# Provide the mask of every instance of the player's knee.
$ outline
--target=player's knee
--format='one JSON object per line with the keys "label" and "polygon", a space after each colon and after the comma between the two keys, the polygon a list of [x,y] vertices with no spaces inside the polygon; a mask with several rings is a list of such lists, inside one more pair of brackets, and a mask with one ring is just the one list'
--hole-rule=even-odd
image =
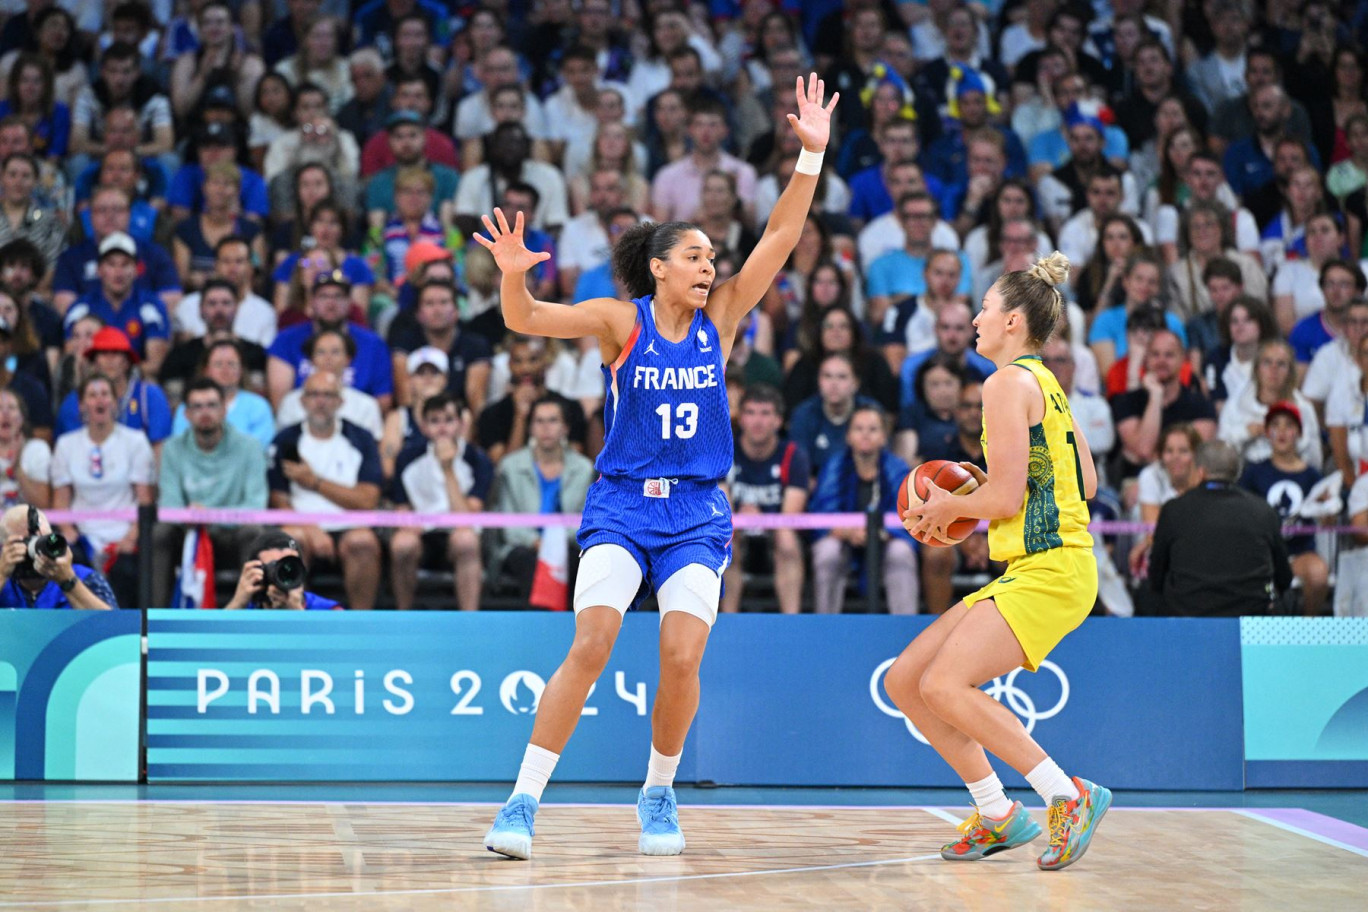
{"label": "player's knee", "polygon": [[901,708],[910,702],[919,699],[920,681],[925,668],[904,656],[895,661],[884,677],[884,688],[895,704]]}
{"label": "player's knee", "polygon": [[607,664],[615,641],[615,636],[605,630],[590,629],[577,631],[567,659],[567,664],[572,664],[583,671],[597,676]]}
{"label": "player's knee", "polygon": [[721,594],[721,577],[713,570],[701,564],[688,564],[674,573],[660,586],[657,596],[662,616],[674,612],[681,612],[694,616],[710,627],[715,621]]}
{"label": "player's knee", "polygon": [[922,673],[918,685],[917,692],[923,702],[939,715],[943,715],[942,711],[951,704],[956,693],[963,688],[952,678],[954,677],[934,663]]}

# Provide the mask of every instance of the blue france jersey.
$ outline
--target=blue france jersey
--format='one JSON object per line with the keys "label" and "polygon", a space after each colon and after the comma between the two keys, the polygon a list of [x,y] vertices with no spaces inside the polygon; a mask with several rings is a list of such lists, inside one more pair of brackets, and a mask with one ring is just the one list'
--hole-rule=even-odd
{"label": "blue france jersey", "polygon": [[599,473],[610,478],[721,481],[732,467],[733,441],[720,341],[716,327],[701,309],[695,313],[687,335],[679,344],[668,341],[656,329],[650,295],[634,300],[638,321],[622,352],[612,365],[603,365],[607,391],[604,408],[605,444],[595,463]]}

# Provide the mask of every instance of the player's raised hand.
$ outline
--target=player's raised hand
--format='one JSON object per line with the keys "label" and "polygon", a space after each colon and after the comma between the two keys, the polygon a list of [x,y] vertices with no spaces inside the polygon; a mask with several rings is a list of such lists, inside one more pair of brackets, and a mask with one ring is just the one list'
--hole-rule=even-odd
{"label": "player's raised hand", "polygon": [[503,273],[522,273],[551,258],[550,252],[532,252],[524,245],[524,214],[520,211],[516,214],[514,224],[511,229],[500,207],[493,210],[498,224],[487,215],[481,217],[489,237],[477,233],[473,236],[477,242],[491,251],[497,264]]}
{"label": "player's raised hand", "polygon": [[798,108],[798,115],[788,114],[787,118],[806,149],[812,152],[821,152],[826,148],[830,135],[830,117],[839,99],[839,92],[833,95],[830,102],[823,108],[824,82],[810,72],[806,87],[801,76],[797,78],[795,92]]}

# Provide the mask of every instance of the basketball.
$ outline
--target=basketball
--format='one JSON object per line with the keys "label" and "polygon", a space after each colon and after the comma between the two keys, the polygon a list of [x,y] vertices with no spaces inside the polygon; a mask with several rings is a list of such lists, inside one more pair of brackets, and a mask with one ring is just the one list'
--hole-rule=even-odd
{"label": "basketball", "polygon": [[[933,460],[917,466],[902,482],[898,496],[898,507],[900,520],[910,506],[921,503],[925,498],[928,484],[934,484],[954,495],[965,495],[975,490],[979,486],[973,475],[957,463],[946,460]],[[946,531],[949,537],[945,540],[918,535],[914,536],[920,542],[931,547],[948,547],[962,542],[977,528],[978,519],[962,518],[950,524]]]}

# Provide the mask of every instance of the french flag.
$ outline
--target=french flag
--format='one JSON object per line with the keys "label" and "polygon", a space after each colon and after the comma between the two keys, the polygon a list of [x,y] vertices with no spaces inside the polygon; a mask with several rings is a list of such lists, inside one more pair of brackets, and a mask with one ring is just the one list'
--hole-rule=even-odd
{"label": "french flag", "polygon": [[563,611],[568,609],[568,551],[567,536],[564,529],[557,527],[547,527],[542,530],[537,563],[529,599],[529,605],[550,610]]}
{"label": "french flag", "polygon": [[212,544],[206,528],[201,526],[187,532],[184,541],[182,559],[176,591],[172,607],[192,609],[217,609],[214,581],[215,571]]}

